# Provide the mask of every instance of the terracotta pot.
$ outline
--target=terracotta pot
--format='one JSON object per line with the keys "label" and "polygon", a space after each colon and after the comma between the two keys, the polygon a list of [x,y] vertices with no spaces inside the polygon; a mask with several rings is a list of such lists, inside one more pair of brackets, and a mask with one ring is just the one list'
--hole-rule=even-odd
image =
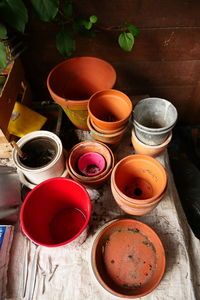
{"label": "terracotta pot", "polygon": [[158,236],[150,227],[143,223],[132,219],[121,219],[112,222],[108,225],[99,231],[95,237],[92,247],[91,254],[91,263],[92,271],[98,283],[108,292],[116,296],[124,298],[139,298],[148,294],[156,288],[162,279],[165,269],[166,263],[165,252],[161,241]]}
{"label": "terracotta pot", "polygon": [[128,201],[125,199],[120,195],[118,193],[114,188],[112,180],[111,181],[111,190],[114,198],[116,202],[123,211],[131,215],[144,215],[150,212],[155,209],[164,196],[166,191],[166,189],[159,198],[150,203],[143,203],[142,199],[141,201],[140,199],[140,203],[136,204],[134,202]]}
{"label": "terracotta pot", "polygon": [[116,73],[113,67],[107,62],[101,59],[94,57],[76,57],[64,61],[53,68],[49,74],[47,80],[47,86],[53,100],[60,105],[64,110],[68,117],[75,126],[81,129],[87,129],[87,118],[88,114],[87,107],[89,99],[93,94],[100,90],[112,88],[114,86],[116,79]]}
{"label": "terracotta pot", "polygon": [[167,184],[167,176],[166,172],[164,168],[158,161],[153,158],[149,156],[143,155],[130,155],[120,160],[114,168],[112,174],[111,179],[114,187],[117,192],[122,198],[131,203],[140,204],[141,202],[146,203],[152,203],[162,195],[166,188]]}
{"label": "terracotta pot", "polygon": [[109,89],[111,90],[103,90],[96,93],[92,95],[89,101],[88,105],[88,109],[89,115],[95,125],[103,130],[103,129],[110,130],[115,130],[120,128],[127,123],[131,114],[133,106],[131,101],[128,96],[121,92],[117,90]]}
{"label": "terracotta pot", "polygon": [[[67,168],[70,176],[75,180],[83,184],[91,187],[95,187],[99,186],[105,182],[110,176],[112,170],[114,166],[114,156],[110,148],[108,147],[104,144],[100,142],[94,141],[85,141],[76,145],[70,150],[67,161]],[[104,158],[106,162],[106,166],[104,170],[99,174],[95,176],[86,176],[80,173],[77,168],[77,163],[79,158],[84,154],[92,151],[101,154]]]}
{"label": "terracotta pot", "polygon": [[95,130],[92,126],[90,119],[90,117],[88,117],[87,122],[88,127],[90,131],[91,136],[96,140],[100,141],[108,145],[117,145],[121,140],[123,136],[127,129],[127,126],[121,130],[117,132],[110,134],[112,133],[102,133]]}
{"label": "terracotta pot", "polygon": [[[78,178],[82,180],[90,180],[94,181],[94,180],[102,177],[106,174],[107,174],[111,167],[114,159],[114,156],[112,152],[105,144],[101,143],[102,142],[87,140],[89,141],[84,141],[77,144],[70,150],[67,161],[71,172]],[[94,152],[102,155],[106,161],[106,165],[104,170],[99,174],[95,176],[87,176],[83,174],[78,170],[78,166],[77,166],[79,158],[83,155],[90,152]]]}
{"label": "terracotta pot", "polygon": [[136,153],[141,154],[148,155],[154,157],[155,157],[161,154],[167,147],[171,140],[172,136],[172,130],[169,134],[167,138],[162,144],[158,145],[149,145],[145,144],[138,139],[135,133],[135,131],[133,128],[132,132],[132,136],[131,140]]}

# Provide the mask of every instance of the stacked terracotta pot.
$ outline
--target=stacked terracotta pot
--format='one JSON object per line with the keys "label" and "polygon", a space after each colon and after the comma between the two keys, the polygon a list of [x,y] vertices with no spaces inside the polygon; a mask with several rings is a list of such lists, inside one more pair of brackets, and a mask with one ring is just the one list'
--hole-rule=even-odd
{"label": "stacked terracotta pot", "polygon": [[143,215],[150,212],[156,207],[163,197],[165,193],[167,185],[167,176],[166,172],[164,168],[158,161],[153,158],[149,156],[143,155],[131,155],[124,158],[116,164],[113,170],[111,177],[111,189],[115,200],[122,210],[129,214],[134,215]]}
{"label": "stacked terracotta pot", "polygon": [[92,95],[89,101],[88,106],[88,110],[89,116],[87,122],[88,127],[90,131],[91,135],[94,139],[102,142],[112,147],[114,147],[119,143],[127,129],[129,118],[131,114],[132,110],[132,103],[128,96],[121,92],[117,90],[110,89],[108,90],[103,90]]}
{"label": "stacked terracotta pot", "polygon": [[136,153],[140,154],[144,154],[152,156],[156,156],[163,152],[167,147],[172,137],[172,130],[176,122],[177,118],[177,111],[173,104],[165,99],[157,98],[147,98],[138,102],[134,109],[133,114],[133,122],[132,139],[132,143]]}
{"label": "stacked terracotta pot", "polygon": [[[86,186],[93,188],[98,187],[102,184],[107,180],[108,180],[110,176],[114,166],[114,156],[110,148],[101,142],[89,140],[88,141],[84,141],[77,144],[70,150],[67,160],[67,167],[70,177]],[[102,165],[102,159],[104,163]],[[84,161],[86,162],[84,165]]]}

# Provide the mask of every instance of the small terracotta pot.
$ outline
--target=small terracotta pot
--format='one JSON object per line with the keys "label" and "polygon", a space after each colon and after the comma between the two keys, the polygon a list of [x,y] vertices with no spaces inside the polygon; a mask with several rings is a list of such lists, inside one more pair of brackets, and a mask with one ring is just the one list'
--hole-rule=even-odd
{"label": "small terracotta pot", "polygon": [[111,145],[117,145],[121,140],[123,136],[127,129],[127,126],[121,130],[117,132],[110,134],[112,133],[101,133],[95,130],[92,126],[90,119],[90,117],[88,117],[87,122],[88,127],[90,131],[91,136],[96,140],[100,141],[110,146]]}
{"label": "small terracotta pot", "polygon": [[143,155],[131,155],[124,158],[117,163],[113,170],[111,178],[114,187],[117,192],[122,198],[131,203],[139,204],[141,203],[152,203],[162,195],[166,188],[167,184],[167,176],[166,172],[164,168],[158,161],[153,158],[149,156]]}
{"label": "small terracotta pot", "polygon": [[132,219],[120,219],[112,222],[97,233],[92,246],[91,255],[91,263],[92,271],[98,284],[111,294],[123,298],[131,298],[129,299],[139,298],[148,294],[154,290],[157,287],[161,280],[165,271],[166,262],[165,253],[161,240],[158,236],[150,227],[143,223]]}
{"label": "small terracotta pot", "polygon": [[138,139],[135,133],[135,131],[133,128],[132,132],[132,136],[131,140],[136,153],[139,154],[149,155],[150,156],[155,157],[161,154],[167,147],[171,140],[172,136],[172,131],[170,131],[169,135],[165,141],[162,144],[158,145],[149,145],[145,144]]}
{"label": "small terracotta pot", "polygon": [[89,115],[95,125],[103,130],[115,130],[120,128],[127,123],[131,114],[133,108],[132,103],[128,96],[117,90],[112,89],[108,90],[103,90],[96,93],[92,95],[89,101],[88,105],[88,109]]}
{"label": "small terracotta pot", "polygon": [[[80,142],[80,143],[76,145],[70,150],[67,161],[67,167],[69,174],[73,179],[82,183],[88,186],[95,187],[100,185],[110,177],[112,169],[113,169],[114,165],[114,156],[110,148],[101,142],[88,140],[90,141],[88,141]],[[77,167],[77,165],[79,158],[84,154],[89,152],[93,152],[101,154],[104,158],[106,162],[106,165],[104,170],[99,174],[95,176],[86,176],[80,173]]]}
{"label": "small terracotta pot", "polygon": [[77,127],[81,129],[87,129],[87,120],[88,112],[87,107],[89,99],[94,93],[103,89],[108,89],[113,87],[115,83],[116,79],[116,73],[113,67],[107,62],[101,59],[94,57],[77,57],[75,58],[67,59],[53,68],[49,74],[47,80],[47,86],[53,100],[61,106],[73,124]]}

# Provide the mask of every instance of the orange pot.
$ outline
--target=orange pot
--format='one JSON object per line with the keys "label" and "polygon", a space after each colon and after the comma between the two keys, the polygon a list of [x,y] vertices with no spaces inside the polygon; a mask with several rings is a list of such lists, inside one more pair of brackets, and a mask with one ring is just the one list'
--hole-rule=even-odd
{"label": "orange pot", "polygon": [[166,188],[167,184],[167,176],[166,172],[164,168],[158,161],[153,158],[149,156],[143,155],[131,155],[124,158],[117,163],[113,170],[111,178],[114,187],[117,192],[122,198],[131,203],[139,204],[152,203],[160,197],[164,192]]}
{"label": "orange pot", "polygon": [[133,219],[120,219],[113,221],[108,225],[99,231],[96,236],[93,243],[91,253],[91,268],[98,284],[111,294],[123,298],[128,298],[130,299],[139,298],[148,294],[151,292],[157,287],[161,280],[165,271],[166,261],[164,248],[160,239],[156,233],[150,227],[143,223]]}
{"label": "orange pot", "polygon": [[[112,165],[114,160],[114,156],[112,152],[109,147],[102,143],[101,142],[88,140],[89,141],[84,141],[77,144],[70,150],[68,157],[68,164],[71,171],[76,177],[82,180],[93,181],[102,177],[106,174],[107,174],[110,169]],[[104,158],[106,162],[106,166],[104,171],[99,174],[100,175],[90,177],[88,176],[82,175],[78,169],[77,170],[77,165],[78,159],[84,154],[89,152],[95,152],[102,155]]]}
{"label": "orange pot", "polygon": [[168,137],[162,144],[158,145],[149,145],[145,144],[138,139],[135,133],[135,131],[133,128],[132,132],[132,136],[131,140],[136,153],[141,154],[148,155],[154,157],[155,157],[161,154],[167,147],[171,140],[172,136],[172,131],[170,132]]}
{"label": "orange pot", "polygon": [[[97,187],[101,186],[105,181],[109,179],[110,176],[114,166],[114,156],[111,150],[107,146],[102,143],[95,141],[84,141],[74,146],[70,152],[68,158],[66,162],[67,169],[69,173],[70,177],[86,186],[94,188]],[[76,164],[79,157],[83,154],[92,151],[99,153],[103,155],[106,161],[106,169],[100,174],[96,176],[91,177],[83,176],[77,172]]]}
{"label": "orange pot", "polygon": [[113,67],[107,62],[101,59],[94,57],[76,57],[64,61],[53,68],[49,74],[47,80],[47,86],[53,100],[61,106],[73,124],[77,127],[81,129],[87,129],[87,118],[88,114],[87,107],[89,99],[94,93],[103,89],[108,89],[113,87],[115,83],[116,79],[116,73]]}
{"label": "orange pot", "polygon": [[92,120],[90,117],[89,121],[94,130],[100,133],[109,134],[114,134],[118,132],[123,130],[123,129],[127,128],[128,122],[121,127],[116,129],[112,130],[101,129],[100,127],[96,126],[96,125]]}
{"label": "orange pot", "polygon": [[89,115],[93,123],[99,128],[107,130],[115,130],[120,128],[127,123],[131,114],[133,108],[132,103],[128,96],[121,92],[117,90],[109,89],[111,90],[103,90],[96,93],[92,95],[89,101],[88,105],[88,109]]}

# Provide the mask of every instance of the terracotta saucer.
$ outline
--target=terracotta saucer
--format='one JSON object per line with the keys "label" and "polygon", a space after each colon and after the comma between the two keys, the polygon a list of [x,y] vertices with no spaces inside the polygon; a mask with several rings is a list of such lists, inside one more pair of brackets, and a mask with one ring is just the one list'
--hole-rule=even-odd
{"label": "terracotta saucer", "polygon": [[119,297],[136,298],[146,295],[156,288],[164,274],[166,261],[164,248],[158,236],[150,227],[143,223],[132,219],[120,219],[111,223],[106,227],[103,228],[97,236],[93,244],[91,255],[92,268],[95,276],[100,285],[109,292]]}

